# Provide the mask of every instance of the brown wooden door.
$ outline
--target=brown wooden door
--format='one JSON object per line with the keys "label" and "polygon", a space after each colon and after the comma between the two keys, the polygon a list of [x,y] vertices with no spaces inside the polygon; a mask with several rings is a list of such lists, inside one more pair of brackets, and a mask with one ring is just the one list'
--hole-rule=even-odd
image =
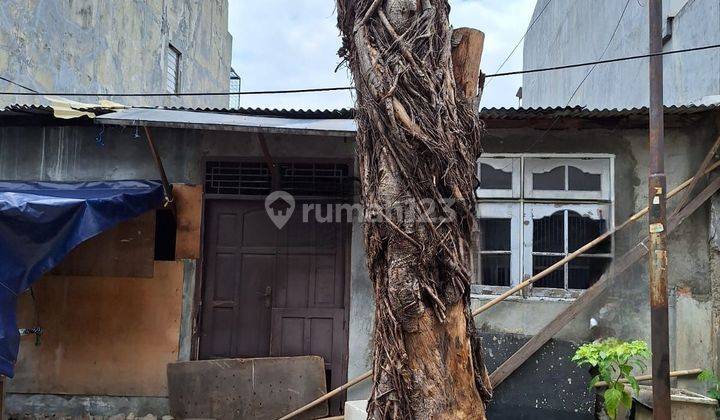
{"label": "brown wooden door", "polygon": [[200,358],[317,355],[324,357],[330,388],[338,387],[345,381],[347,342],[347,332],[345,315],[347,242],[349,237],[348,225],[340,223],[318,223],[312,214],[306,223],[303,219],[302,203],[297,203],[292,217],[281,230],[269,220],[262,201],[209,200],[206,207],[204,284]]}
{"label": "brown wooden door", "polygon": [[271,323],[272,292],[277,264],[277,247],[279,232],[267,217],[262,202],[242,202],[227,200],[208,201],[206,213],[205,267],[200,354],[200,359],[238,357],[265,357],[269,355],[269,342]]}

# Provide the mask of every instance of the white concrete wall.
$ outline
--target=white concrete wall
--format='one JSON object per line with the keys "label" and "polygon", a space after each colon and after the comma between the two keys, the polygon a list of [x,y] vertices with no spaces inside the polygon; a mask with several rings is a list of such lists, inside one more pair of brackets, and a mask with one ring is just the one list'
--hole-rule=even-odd
{"label": "white concrete wall", "polygon": [[[627,0],[553,0],[525,37],[523,57],[524,70],[593,61],[598,60],[608,44]],[[598,65],[583,84],[569,104],[595,108],[620,108],[648,106],[648,59],[614,63]],[[720,95],[720,49],[664,56],[664,87],[665,105],[696,103],[705,96]],[[670,2],[677,13],[674,18],[672,35],[663,50],[668,51],[720,43],[720,0],[664,0],[664,17],[671,13]],[[591,67],[576,68],[523,75],[523,107],[564,106]],[[648,14],[647,1],[630,0],[626,12],[603,59],[617,58],[648,53]],[[549,0],[538,0],[533,18],[537,16]]]}

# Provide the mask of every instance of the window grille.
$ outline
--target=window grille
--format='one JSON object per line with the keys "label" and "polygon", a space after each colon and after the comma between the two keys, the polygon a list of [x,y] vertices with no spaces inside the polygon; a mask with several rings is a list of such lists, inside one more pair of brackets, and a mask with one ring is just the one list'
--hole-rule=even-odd
{"label": "window grille", "polygon": [[211,161],[206,162],[205,183],[205,193],[210,194],[235,195],[265,195],[270,193],[272,189],[272,179],[271,174],[264,162]]}
{"label": "window grille", "polygon": [[347,164],[331,163],[279,163],[279,170],[280,180],[279,188],[294,195],[301,196],[311,196],[342,197],[352,195],[352,181],[349,175],[349,169]]}
{"label": "window grille", "polygon": [[349,165],[341,163],[311,163],[283,162],[277,163],[277,176],[275,181],[265,162],[229,161],[207,161],[205,172],[205,193],[210,194],[233,195],[266,195],[275,190],[282,190],[299,197],[305,196],[330,197],[350,197],[353,193],[353,181],[350,176]]}

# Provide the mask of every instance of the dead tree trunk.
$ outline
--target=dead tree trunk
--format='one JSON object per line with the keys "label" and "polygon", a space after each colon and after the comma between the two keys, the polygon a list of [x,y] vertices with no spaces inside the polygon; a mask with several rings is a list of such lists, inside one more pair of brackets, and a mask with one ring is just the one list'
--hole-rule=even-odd
{"label": "dead tree trunk", "polygon": [[369,419],[485,419],[485,403],[490,397],[491,389],[481,354],[481,348],[469,310],[471,273],[471,238],[474,220],[475,161],[480,152],[481,124],[470,99],[463,96],[464,86],[458,89],[454,80],[451,56],[452,34],[448,19],[449,7],[446,0],[337,0],[339,27],[343,36],[343,46],[339,53],[349,64],[356,86],[357,153],[359,166],[362,201],[366,210],[365,237],[369,274],[374,286],[375,312],[373,386],[368,407]]}

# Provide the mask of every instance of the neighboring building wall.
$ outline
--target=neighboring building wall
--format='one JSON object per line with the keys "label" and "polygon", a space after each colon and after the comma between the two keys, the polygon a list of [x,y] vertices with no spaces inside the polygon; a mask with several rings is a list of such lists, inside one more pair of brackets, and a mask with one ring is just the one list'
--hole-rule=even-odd
{"label": "neighboring building wall", "polygon": [[[109,0],[4,0],[0,13],[0,75],[35,90],[47,92],[166,92],[167,45],[172,44],[181,53],[180,68],[180,90],[185,92],[196,91],[229,91],[229,82],[232,38],[228,32],[228,0],[161,0],[139,1]],[[148,105],[222,107],[228,106],[228,96],[212,97],[127,97],[107,98],[128,105]],[[16,103],[43,103],[43,97],[19,96],[1,96],[0,106]],[[11,92],[24,91],[19,87],[0,80],[0,91]],[[80,102],[97,102],[97,97],[72,97]]]}
{"label": "neighboring building wall", "polygon": [[[557,0],[551,2],[528,33],[524,42],[523,66],[526,70],[599,60],[606,47],[622,13],[627,0]],[[570,101],[571,96],[591,68],[584,67],[523,75],[523,107],[565,106],[567,103],[592,108],[626,108],[648,106],[648,59],[597,65]],[[720,95],[720,49],[701,51],[664,56],[664,104],[669,105],[696,103],[709,96]],[[673,16],[672,35],[663,47],[663,52],[720,43],[720,0],[663,0],[664,17]],[[631,0],[603,59],[609,59],[648,53],[648,16],[647,3]],[[532,20],[534,20],[550,0],[538,0]],[[714,102],[720,101],[720,97],[715,97]]]}

